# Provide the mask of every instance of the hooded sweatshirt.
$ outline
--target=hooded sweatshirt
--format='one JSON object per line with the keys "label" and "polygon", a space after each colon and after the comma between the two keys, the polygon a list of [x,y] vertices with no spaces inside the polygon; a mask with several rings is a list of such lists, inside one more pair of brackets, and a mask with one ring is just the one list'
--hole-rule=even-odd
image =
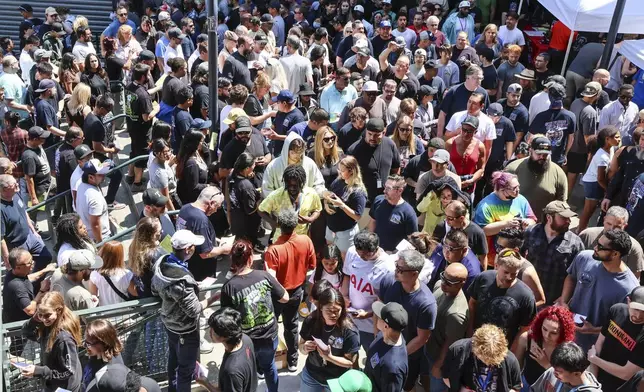
{"label": "hooded sweatshirt", "polygon": [[42,47],[46,50],[52,51],[52,53],[50,61],[57,66],[60,66],[60,64],[62,57],[64,45],[62,39],[55,36],[53,32],[46,32],[43,37]]}
{"label": "hooded sweatshirt", "polygon": [[[281,155],[277,158],[270,162],[265,171],[263,178],[262,186],[263,196],[266,197],[273,191],[284,186],[282,177],[285,169],[288,165],[288,155],[290,144],[296,139],[304,140],[296,132],[289,133],[283,144]],[[320,195],[325,189],[325,184],[324,179],[319,169],[313,160],[305,155],[303,150],[300,165],[305,169],[306,175],[306,180],[305,187],[312,187]]]}
{"label": "hooded sweatshirt", "polygon": [[[596,378],[591,372],[587,371],[584,372],[584,377],[592,384],[583,385],[576,387],[576,388],[567,383],[563,383],[556,378],[554,374],[554,368],[552,367],[544,372],[530,388],[530,392],[569,392],[574,390],[574,392],[602,392],[601,385]],[[561,388],[559,389],[560,384]]]}
{"label": "hooded sweatshirt", "polygon": [[187,263],[179,260],[175,254],[161,256],[154,265],[154,275],[152,279],[152,293],[162,299],[161,312],[161,320],[168,330],[177,334],[184,334],[192,332],[198,327],[200,314],[203,309],[198,297],[199,291],[198,284],[187,268]]}
{"label": "hooded sweatshirt", "polygon": [[41,351],[41,365],[35,365],[34,376],[42,378],[45,383],[45,391],[49,392],[57,390],[58,388],[74,392],[80,392],[82,376],[82,370],[77,349],[77,343],[69,332],[65,330],[61,330],[57,335],[54,341],[51,351],[47,350],[48,343],[50,338],[51,328],[44,328],[44,332],[42,336],[38,336],[38,329],[44,325],[31,318],[23,325],[23,335],[27,338],[39,342]]}

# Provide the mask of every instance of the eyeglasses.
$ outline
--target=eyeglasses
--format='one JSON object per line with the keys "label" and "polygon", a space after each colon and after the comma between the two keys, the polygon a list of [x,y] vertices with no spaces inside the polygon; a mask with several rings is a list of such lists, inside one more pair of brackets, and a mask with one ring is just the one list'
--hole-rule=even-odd
{"label": "eyeglasses", "polygon": [[335,136],[330,136],[332,137],[327,137],[323,138],[323,141],[327,143],[330,143],[335,142],[336,138]]}
{"label": "eyeglasses", "polygon": [[118,16],[126,16],[129,14],[125,13],[122,13],[118,14]]}
{"label": "eyeglasses", "polygon": [[519,191],[520,187],[520,185],[516,185],[515,187],[506,187],[505,190],[513,192],[515,192]]}
{"label": "eyeglasses", "polygon": [[615,249],[609,248],[603,245],[598,242],[595,246],[598,251],[611,251]]}
{"label": "eyeglasses", "polygon": [[17,264],[16,267],[25,266],[31,266],[35,263],[34,262],[32,259],[30,262],[21,264]]}
{"label": "eyeglasses", "polygon": [[396,264],[395,271],[397,273],[414,272],[418,272],[417,270],[411,269],[404,269],[401,267],[397,265]]}
{"label": "eyeglasses", "polygon": [[385,191],[400,190],[403,188],[401,187],[394,186],[394,187],[389,186],[385,186],[384,189]]}
{"label": "eyeglasses", "polygon": [[96,341],[92,341],[86,340],[83,344],[84,347],[88,348],[92,346],[94,346],[101,343],[102,342]]}
{"label": "eyeglasses", "polygon": [[400,127],[398,128],[399,132],[411,132],[413,128],[411,127]]}
{"label": "eyeglasses", "polygon": [[446,250],[449,252],[456,252],[465,249],[465,247],[459,246],[452,246],[443,241],[442,245],[444,250]]}
{"label": "eyeglasses", "polygon": [[464,282],[463,280],[452,280],[447,277],[446,278],[445,271],[442,271],[439,275],[441,281],[448,286],[451,286],[460,284]]}

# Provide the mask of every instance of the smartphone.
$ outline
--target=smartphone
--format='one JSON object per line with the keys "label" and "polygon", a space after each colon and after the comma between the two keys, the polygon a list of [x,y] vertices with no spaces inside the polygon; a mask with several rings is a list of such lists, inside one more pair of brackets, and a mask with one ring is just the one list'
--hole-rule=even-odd
{"label": "smartphone", "polygon": [[23,369],[29,367],[30,365],[30,364],[22,362],[11,362],[11,364],[15,367],[19,369]]}

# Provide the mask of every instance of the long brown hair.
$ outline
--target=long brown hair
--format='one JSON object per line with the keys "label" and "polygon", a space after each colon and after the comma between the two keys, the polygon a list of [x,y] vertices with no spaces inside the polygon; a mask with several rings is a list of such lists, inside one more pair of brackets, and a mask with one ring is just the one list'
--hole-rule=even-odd
{"label": "long brown hair", "polygon": [[398,148],[400,148],[401,142],[399,128],[402,125],[408,123],[411,125],[412,129],[410,133],[409,139],[406,141],[409,145],[409,150],[410,154],[415,155],[416,153],[416,138],[415,134],[413,130],[413,118],[406,115],[402,115],[397,119],[395,130],[392,139]]}
{"label": "long brown hair", "polygon": [[137,276],[142,276],[148,270],[150,259],[158,246],[158,242],[155,234],[161,230],[161,225],[158,219],[150,217],[143,217],[137,224],[133,239],[129,249],[129,266],[131,271]]}
{"label": "long brown hair", "polygon": [[124,254],[124,250],[123,246],[120,242],[116,241],[109,241],[102,246],[99,252],[99,256],[103,259],[103,266],[99,270],[100,273],[109,274],[114,271],[118,269],[125,269]]}
{"label": "long brown hair", "polygon": [[92,340],[97,340],[103,347],[103,351],[99,358],[108,363],[113,358],[122,352],[123,347],[118,337],[117,332],[113,325],[107,319],[98,319],[87,324],[85,335]]}
{"label": "long brown hair", "polygon": [[337,135],[335,131],[331,128],[327,126],[319,128],[316,134],[314,144],[314,158],[315,162],[318,167],[323,167],[326,163],[326,159],[324,155],[324,148],[323,139],[326,133],[330,132],[336,139],[333,146],[331,150],[331,160],[332,166],[339,162],[340,158],[339,159],[340,154],[339,153]]}
{"label": "long brown hair", "polygon": [[319,304],[317,309],[311,315],[314,320],[312,331],[315,336],[321,336],[323,332],[325,324],[323,313],[323,307],[329,305],[339,305],[342,309],[339,317],[336,323],[337,326],[343,329],[353,328],[353,323],[347,316],[347,312],[345,300],[341,293],[336,288],[329,288],[319,294],[318,302]]}
{"label": "long brown hair", "polygon": [[66,331],[71,334],[77,346],[81,346],[82,338],[79,318],[65,305],[63,296],[57,292],[46,292],[42,298],[38,306],[38,311],[46,310],[52,313],[57,313],[57,320],[49,327],[42,326],[39,330],[39,336],[41,337],[45,334],[45,329],[50,328],[49,338],[46,350],[50,353],[58,335],[62,331]]}

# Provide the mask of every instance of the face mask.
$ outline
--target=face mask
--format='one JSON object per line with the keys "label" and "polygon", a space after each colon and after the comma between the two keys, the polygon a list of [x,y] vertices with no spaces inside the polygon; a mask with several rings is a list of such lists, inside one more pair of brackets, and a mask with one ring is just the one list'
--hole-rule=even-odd
{"label": "face mask", "polygon": [[313,28],[315,29],[319,29],[320,27],[320,22],[313,22]]}
{"label": "face mask", "polygon": [[563,107],[563,99],[554,99],[551,97],[550,96],[550,101],[551,101],[550,105],[550,109],[559,109]]}

